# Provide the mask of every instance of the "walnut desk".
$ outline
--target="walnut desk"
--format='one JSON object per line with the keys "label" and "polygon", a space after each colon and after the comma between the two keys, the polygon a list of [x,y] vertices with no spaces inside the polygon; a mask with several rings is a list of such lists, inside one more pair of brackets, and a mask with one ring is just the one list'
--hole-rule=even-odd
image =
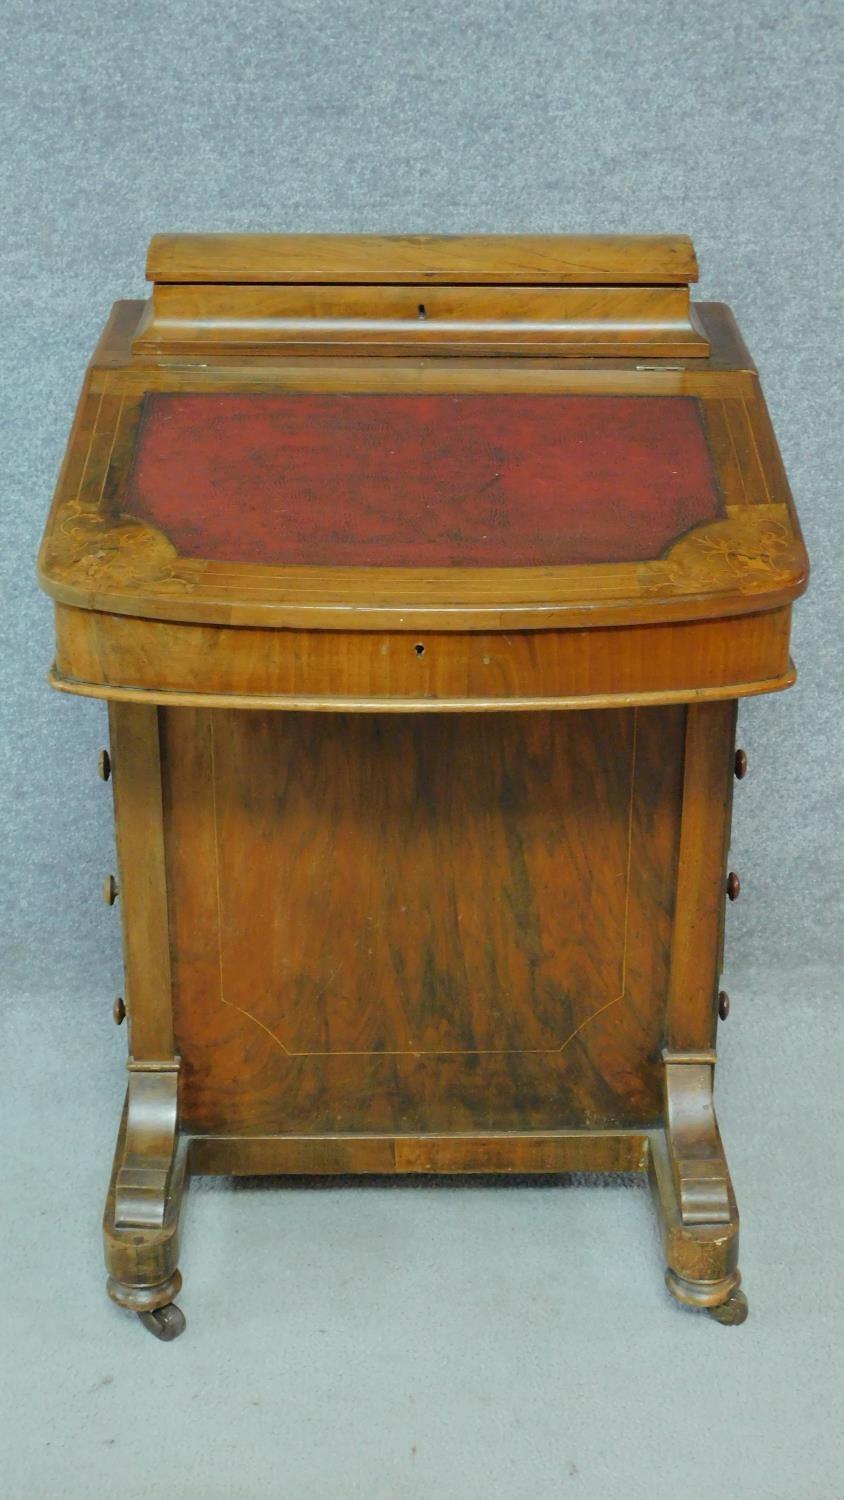
{"label": "walnut desk", "polygon": [[691,242],[680,238],[419,238],[156,236],[150,248],[151,301],[117,303],[89,367],[42,549],[39,574],[56,607],[55,687],[109,701],[110,745],[100,765],[113,782],[119,868],[104,893],[122,909],[130,1074],[104,1221],[109,1294],[166,1339],[181,1331],[177,1238],[186,1174],[649,1172],[655,1189],[670,1292],[726,1322],[742,1321],[737,1211],[712,1102],[725,903],[740,887],[727,868],[733,778],[746,768],[734,740],[737,699],[790,685],[790,606],[806,585],[807,558],[757,375],[727,307],[689,302],[696,269]]}

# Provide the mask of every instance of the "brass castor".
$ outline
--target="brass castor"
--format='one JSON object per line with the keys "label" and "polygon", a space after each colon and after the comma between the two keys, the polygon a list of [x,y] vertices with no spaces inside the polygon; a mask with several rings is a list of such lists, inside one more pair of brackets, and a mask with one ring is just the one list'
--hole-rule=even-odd
{"label": "brass castor", "polygon": [[720,1323],[729,1326],[738,1326],[746,1320],[749,1311],[747,1298],[743,1291],[736,1289],[726,1301],[707,1309],[710,1316]]}
{"label": "brass castor", "polygon": [[185,1331],[186,1323],[184,1315],[175,1303],[169,1303],[150,1311],[140,1311],[137,1315],[141,1323],[159,1340],[168,1342],[176,1339]]}
{"label": "brass castor", "polygon": [[182,1277],[177,1269],[166,1280],[151,1286],[134,1286],[109,1277],[107,1283],[108,1294],[113,1302],[137,1314],[141,1323],[159,1340],[169,1342],[174,1340],[184,1332],[186,1325],[185,1317],[173,1300],[182,1288]]}
{"label": "brass castor", "polygon": [[706,1312],[717,1321],[728,1326],[737,1326],[744,1322],[748,1315],[748,1301],[740,1286],[741,1277],[737,1270],[724,1277],[714,1281],[694,1281],[685,1278],[669,1267],[665,1274],[666,1287],[681,1305]]}

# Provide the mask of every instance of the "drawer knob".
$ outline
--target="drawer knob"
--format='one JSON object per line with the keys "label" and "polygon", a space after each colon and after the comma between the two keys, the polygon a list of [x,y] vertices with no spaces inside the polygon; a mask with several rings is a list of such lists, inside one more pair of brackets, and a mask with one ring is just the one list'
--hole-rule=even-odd
{"label": "drawer knob", "polygon": [[101,779],[106,782],[111,778],[111,765],[110,756],[108,750],[103,749],[99,752],[98,761],[98,773]]}
{"label": "drawer knob", "polygon": [[729,899],[732,902],[736,901],[740,895],[741,887],[740,878],[736,872],[732,871],[727,875],[726,888],[726,892]]}
{"label": "drawer knob", "polygon": [[112,1009],[112,1013],[115,1024],[119,1026],[123,1023],[126,1015],[126,1008],[125,1003],[122,997],[117,997],[114,1002]]}
{"label": "drawer knob", "polygon": [[109,874],[104,880],[102,889],[103,899],[108,906],[113,906],[119,894],[117,883],[113,874]]}
{"label": "drawer knob", "polygon": [[728,992],[721,990],[718,996],[718,1013],[721,1020],[726,1021],[730,1012],[730,998]]}
{"label": "drawer knob", "polygon": [[734,772],[736,779],[741,780],[747,775],[748,763],[747,755],[744,749],[740,748],[735,751]]}

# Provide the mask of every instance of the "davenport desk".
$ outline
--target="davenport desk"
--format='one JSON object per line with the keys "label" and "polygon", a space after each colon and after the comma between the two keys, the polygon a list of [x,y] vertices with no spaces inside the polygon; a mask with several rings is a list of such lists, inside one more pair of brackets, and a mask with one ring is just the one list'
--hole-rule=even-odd
{"label": "davenport desk", "polygon": [[156,236],[149,251],[150,301],[117,303],[89,367],[41,553],[40,578],[55,602],[57,647],[51,682],[62,691],[107,699],[118,861],[104,894],[122,910],[130,1072],[104,1221],[109,1294],[165,1339],[180,1333],[179,1220],[187,1174],[649,1172],[662,1225],[668,1289],[681,1301],[735,1324],[747,1314],[737,1263],[738,1215],[712,1101],[726,899],[740,892],[727,866],[733,780],[747,765],[734,743],[737,699],[790,685],[790,606],[806,585],[807,558],[757,375],[727,307],[689,302],[696,269],[691,242],[678,238],[472,238]]}

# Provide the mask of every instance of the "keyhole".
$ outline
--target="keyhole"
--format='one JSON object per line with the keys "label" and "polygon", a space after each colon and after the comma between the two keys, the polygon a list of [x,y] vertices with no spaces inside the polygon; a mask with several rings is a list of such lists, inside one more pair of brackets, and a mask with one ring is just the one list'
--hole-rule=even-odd
{"label": "keyhole", "polygon": [[427,312],[426,308],[424,304],[418,304],[418,317],[423,320],[427,318]]}
{"label": "keyhole", "polygon": [[416,643],[414,647],[415,654],[419,657],[422,657],[425,653],[425,648],[424,644],[420,643]]}

